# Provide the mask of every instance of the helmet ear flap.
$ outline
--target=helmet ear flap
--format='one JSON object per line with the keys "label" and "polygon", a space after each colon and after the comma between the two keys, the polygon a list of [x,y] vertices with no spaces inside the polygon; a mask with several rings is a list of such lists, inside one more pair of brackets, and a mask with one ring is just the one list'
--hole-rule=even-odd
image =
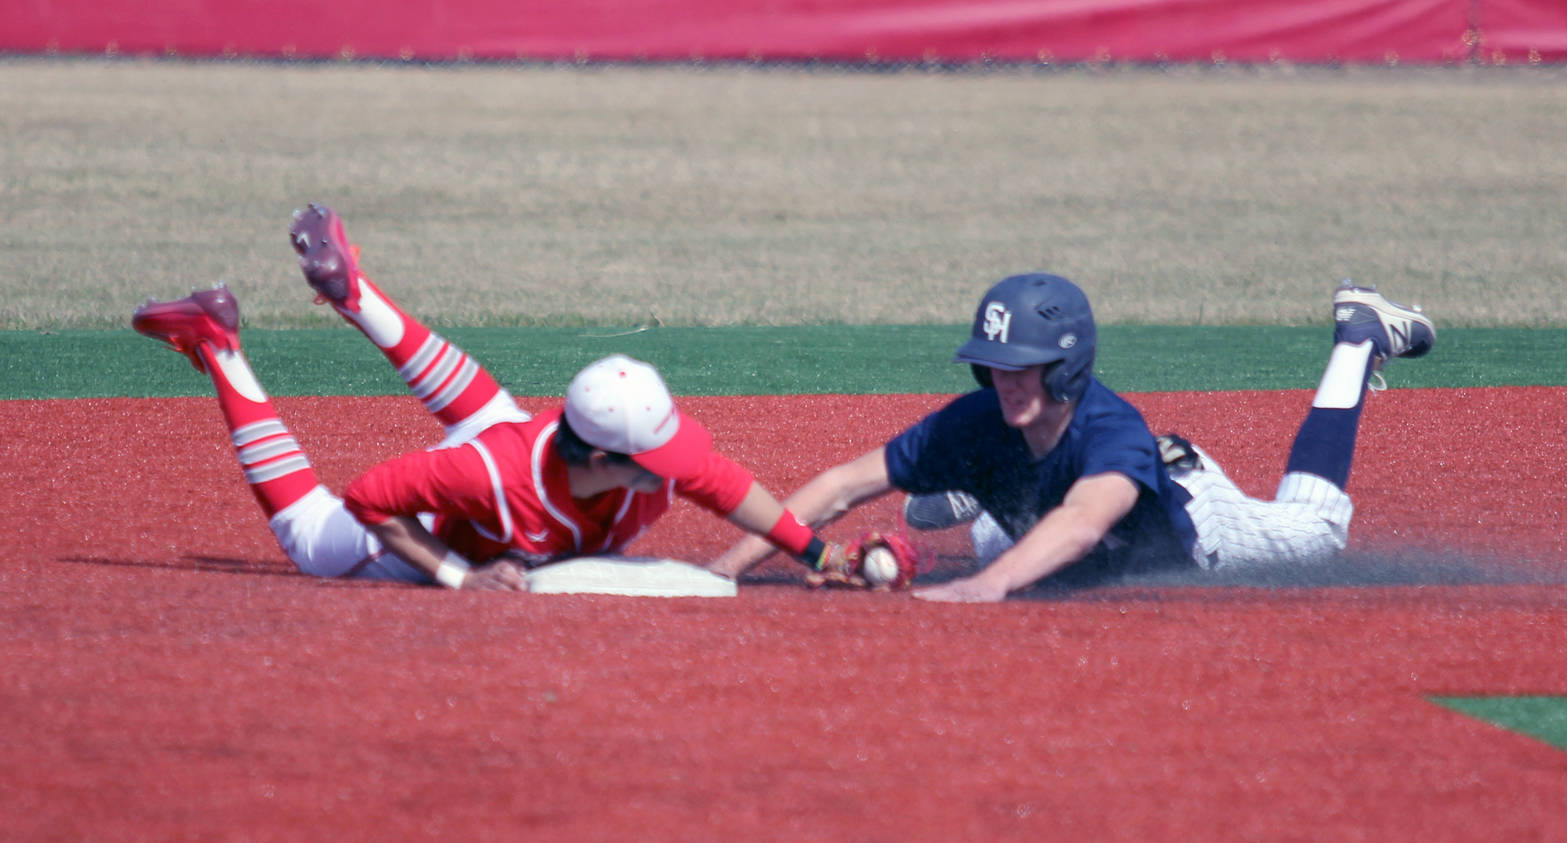
{"label": "helmet ear flap", "polygon": [[970,364],[972,373],[975,380],[979,383],[982,388],[991,388],[993,385],[991,371],[989,367],[976,364]]}
{"label": "helmet ear flap", "polygon": [[1046,395],[1055,402],[1061,404],[1071,403],[1071,391],[1066,371],[1066,361],[1059,360],[1046,365],[1041,373],[1041,386]]}
{"label": "helmet ear flap", "polygon": [[1046,394],[1058,403],[1067,404],[1080,398],[1087,387],[1090,375],[1087,367],[1070,367],[1065,359],[1048,365],[1042,374],[1042,385]]}
{"label": "helmet ear flap", "polygon": [[[1044,367],[1040,375],[1041,385],[1045,393],[1058,403],[1069,403],[1074,392],[1073,385],[1065,369],[1065,361],[1056,361]],[[982,388],[993,388],[992,368],[976,364],[970,364],[973,376]]]}

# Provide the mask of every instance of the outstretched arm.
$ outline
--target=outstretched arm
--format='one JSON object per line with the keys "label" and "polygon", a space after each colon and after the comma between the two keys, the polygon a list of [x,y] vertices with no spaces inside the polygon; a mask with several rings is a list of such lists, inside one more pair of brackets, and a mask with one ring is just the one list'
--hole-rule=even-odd
{"label": "outstretched arm", "polygon": [[752,534],[765,536],[769,530],[783,515],[785,508],[776,498],[757,482],[753,480],[745,496],[737,507],[727,515],[727,520]]}
{"label": "outstretched arm", "polygon": [[1015,544],[981,571],[971,576],[915,591],[913,596],[927,600],[950,602],[995,602],[1004,599],[1009,592],[1025,587],[1086,556],[1135,505],[1139,493],[1136,484],[1123,474],[1111,472],[1082,478],[1072,485],[1060,506],[1050,511]]}
{"label": "outstretched arm", "polygon": [[433,578],[436,582],[451,588],[525,590],[522,572],[512,562],[500,561],[468,571],[468,563],[428,531],[412,514],[450,509],[465,512],[490,506],[495,481],[476,448],[462,447],[410,453],[372,467],[349,484],[343,495],[345,508],[380,540],[386,549]]}
{"label": "outstretched arm", "polygon": [[[782,503],[807,527],[816,528],[829,524],[860,503],[890,491],[892,487],[888,477],[883,448],[878,448],[855,460],[829,469],[810,481]],[[776,548],[758,535],[753,534],[742,539],[709,566],[714,572],[734,579],[768,557]],[[765,533],[771,522],[758,531],[735,517],[752,504],[757,488],[752,491],[730,517],[736,523],[755,532]],[[767,517],[763,512],[755,523],[759,523]]]}
{"label": "outstretched arm", "polygon": [[527,590],[522,573],[513,563],[503,560],[470,570],[465,569],[468,564],[430,533],[416,518],[397,516],[379,523],[366,525],[388,551],[429,575],[439,583],[454,588],[496,590]]}

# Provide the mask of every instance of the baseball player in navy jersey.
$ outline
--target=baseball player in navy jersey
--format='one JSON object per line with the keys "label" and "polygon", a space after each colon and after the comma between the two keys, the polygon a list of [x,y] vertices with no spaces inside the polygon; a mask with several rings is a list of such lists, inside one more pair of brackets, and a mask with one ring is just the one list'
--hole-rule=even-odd
{"label": "baseball player in navy jersey", "polygon": [[476,589],[524,590],[524,569],[573,557],[619,553],[670,507],[674,495],[684,496],[818,570],[842,552],[816,536],[737,464],[713,450],[711,435],[697,420],[678,410],[654,367],[617,354],[589,365],[571,380],[563,407],[530,416],[474,359],[406,313],[358,268],[358,248],[347,242],[337,214],[315,203],[294,216],[289,236],[318,303],[328,304],[376,345],[446,432],[442,444],[374,466],[350,484],[341,499],[319,484],[309,461],[253,373],[240,347],[238,303],[224,284],[171,302],[149,301],[133,313],[132,328],[167,344],[211,377],[242,471],[283,550],[302,572],[325,577],[358,577]]}
{"label": "baseball player in navy jersey", "polygon": [[[972,575],[914,591],[914,597],[946,601],[995,601],[1044,579],[1092,581],[1108,572],[1174,565],[1209,567],[1303,563],[1325,559],[1345,547],[1352,510],[1347,485],[1364,397],[1372,378],[1389,358],[1423,356],[1434,344],[1435,325],[1417,309],[1394,304],[1373,289],[1345,285],[1333,294],[1334,343],[1310,411],[1297,434],[1274,500],[1247,498],[1208,455],[1179,437],[1154,437],[1136,409],[1092,376],[1097,335],[1089,301],[1077,286],[1059,275],[1029,274],[1006,278],[987,291],[976,312],[970,337],[954,360],[969,365],[982,389],[959,397],[881,447],[815,477],[785,502],[812,526],[826,525],[856,505],[898,488],[912,495],[906,510],[932,528],[974,519],[976,554],[985,565]],[[713,570],[734,577],[770,554],[766,545],[746,538],[713,563]]]}

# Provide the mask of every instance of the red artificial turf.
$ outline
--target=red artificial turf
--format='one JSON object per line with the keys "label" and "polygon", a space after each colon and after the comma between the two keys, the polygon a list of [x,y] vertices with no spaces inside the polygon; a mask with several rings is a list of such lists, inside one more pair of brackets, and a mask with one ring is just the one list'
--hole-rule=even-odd
{"label": "red artificial turf", "polygon": [[[1542,583],[1297,588],[1119,587],[984,606],[922,604],[902,594],[805,591],[791,562],[768,562],[729,600],[485,594],[303,578],[278,551],[242,479],[211,399],[0,401],[4,427],[0,593],[5,680],[0,690],[0,811],[9,839],[1376,839],[1550,839],[1567,827],[1567,753],[1428,703],[1426,695],[1563,694],[1561,634],[1566,618],[1567,564],[1558,491],[1567,445],[1554,426],[1567,412],[1563,388],[1393,391],[1370,398],[1350,490],[1357,505],[1351,552],[1393,552],[1416,567],[1423,553],[1505,559],[1541,573]],[[714,430],[719,446],[783,494],[823,468],[871,449],[944,399],[932,396],[682,398]],[[1156,430],[1177,429],[1205,447],[1249,493],[1271,494],[1308,392],[1131,395]],[[332,489],[371,463],[437,440],[436,426],[410,398],[283,398],[275,403]],[[704,561],[739,537],[736,529],[684,503],[632,550]],[[832,535],[895,523],[897,501],[889,496],[843,521]],[[961,530],[929,539],[950,565],[962,555]]]}

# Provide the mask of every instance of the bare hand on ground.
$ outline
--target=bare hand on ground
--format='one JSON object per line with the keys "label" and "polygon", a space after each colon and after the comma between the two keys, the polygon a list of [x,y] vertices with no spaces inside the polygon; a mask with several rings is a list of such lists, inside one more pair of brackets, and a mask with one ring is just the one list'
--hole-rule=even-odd
{"label": "bare hand on ground", "polygon": [[943,584],[915,590],[912,596],[919,599],[940,602],[999,602],[1005,599],[1007,592],[1006,588],[975,577],[957,579]]}
{"label": "bare hand on ground", "polygon": [[527,587],[522,570],[512,562],[498,561],[488,565],[472,569],[463,581],[462,588],[466,590],[483,590],[526,591]]}

